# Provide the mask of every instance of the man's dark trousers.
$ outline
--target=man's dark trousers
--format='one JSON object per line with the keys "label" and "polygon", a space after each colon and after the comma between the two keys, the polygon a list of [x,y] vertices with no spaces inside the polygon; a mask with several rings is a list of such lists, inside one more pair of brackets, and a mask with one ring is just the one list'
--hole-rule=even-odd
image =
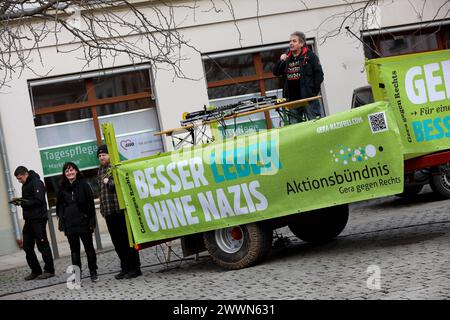
{"label": "man's dark trousers", "polygon": [[23,229],[23,248],[26,254],[26,259],[29,266],[34,274],[42,274],[42,269],[35,253],[34,248],[36,244],[39,251],[42,255],[43,260],[45,264],[44,267],[44,271],[50,273],[54,274],[55,271],[54,268],[53,258],[46,232],[47,219],[35,219],[31,220],[26,220]]}
{"label": "man's dark trousers", "polygon": [[136,270],[140,269],[140,263],[139,252],[135,249],[129,246],[128,234],[126,224],[124,210],[119,212],[115,213],[105,216],[105,218],[107,225],[115,250],[118,255],[121,262],[121,269],[127,272]]}

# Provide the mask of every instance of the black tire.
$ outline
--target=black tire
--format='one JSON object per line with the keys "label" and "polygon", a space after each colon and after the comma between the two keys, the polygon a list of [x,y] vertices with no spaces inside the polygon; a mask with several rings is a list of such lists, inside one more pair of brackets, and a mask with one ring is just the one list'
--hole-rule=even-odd
{"label": "black tire", "polygon": [[430,186],[433,191],[438,194],[441,198],[446,199],[450,199],[450,172],[447,170],[443,170],[445,171],[441,171],[441,173],[436,175],[432,175],[431,179],[430,180]]}
{"label": "black tire", "polygon": [[223,237],[229,230],[233,230],[235,227],[228,228],[206,232],[203,234],[205,246],[215,263],[226,269],[233,270],[245,268],[255,264],[260,261],[268,255],[272,247],[273,233],[272,229],[260,223],[253,223],[240,226],[236,228],[240,228],[242,236],[242,243],[239,249],[229,250],[225,243],[225,247],[224,249]]}
{"label": "black tire", "polygon": [[398,197],[405,198],[411,198],[415,196],[422,190],[424,185],[414,185],[412,186],[406,186],[405,185],[403,193],[397,194]]}
{"label": "black tire", "polygon": [[291,231],[300,239],[309,243],[320,244],[328,242],[338,236],[344,229],[348,221],[349,213],[348,204],[325,208],[298,214],[298,218],[293,222],[288,225]]}

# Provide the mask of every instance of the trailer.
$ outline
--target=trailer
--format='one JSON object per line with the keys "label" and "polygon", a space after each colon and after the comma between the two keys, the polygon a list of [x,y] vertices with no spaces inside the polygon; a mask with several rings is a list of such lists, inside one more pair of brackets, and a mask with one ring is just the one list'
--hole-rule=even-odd
{"label": "trailer", "polygon": [[[439,197],[443,199],[450,199],[450,166],[449,162],[450,156],[450,151],[444,150],[421,156],[415,157],[405,160],[405,174],[404,178],[405,184],[403,192],[396,196],[404,198],[413,198],[422,190],[425,185],[429,184],[434,193]],[[374,96],[379,101],[384,99],[388,99],[386,90],[382,90],[387,86],[379,75],[380,72],[379,67],[387,62],[400,58],[381,58],[383,59],[368,60],[366,65],[367,69],[372,71],[367,72],[369,85],[357,88],[353,92],[351,108],[357,108],[361,106],[375,102]],[[394,96],[390,101],[395,101]],[[420,58],[420,55],[415,58]],[[412,58],[409,55],[408,59]]]}
{"label": "trailer", "polygon": [[[431,167],[449,166],[450,110],[443,106],[450,106],[450,51],[404,56],[400,59],[376,60],[368,61],[368,76],[372,86],[379,88],[374,94],[378,101],[374,103],[319,119],[222,139],[217,136],[217,124],[224,120],[239,117],[239,113],[211,112],[207,108],[196,114],[211,118],[198,122],[184,123],[182,127],[160,133],[178,137],[174,146],[187,142],[184,148],[139,159],[120,161],[112,125],[103,123],[102,128],[110,153],[120,206],[125,210],[131,246],[140,249],[180,238],[184,257],[207,250],[215,263],[227,269],[238,269],[250,266],[264,259],[271,250],[274,230],[287,225],[298,238],[311,243],[325,243],[337,237],[344,229],[348,220],[348,203],[402,193],[404,189],[404,171],[413,171],[424,166]],[[253,111],[246,106],[240,114],[265,112],[271,108],[283,112],[306,105],[307,100],[259,105],[257,100]],[[441,108],[433,119],[421,109]],[[441,97],[445,99],[423,102],[424,95],[430,100]],[[424,79],[422,88],[421,75],[429,79]],[[430,122],[434,125],[434,131],[430,129]],[[431,98],[430,93],[438,93]],[[425,93],[419,91],[425,87]]]}
{"label": "trailer", "polygon": [[[365,101],[380,101],[385,100],[390,102],[397,119],[399,128],[401,134],[405,160],[405,186],[403,192],[398,196],[405,197],[412,197],[419,193],[425,184],[429,184],[432,190],[443,199],[450,199],[450,145],[449,141],[450,133],[450,50],[446,50],[366,60],[366,74],[370,86],[361,89]],[[358,104],[356,96],[352,101],[352,108]]]}

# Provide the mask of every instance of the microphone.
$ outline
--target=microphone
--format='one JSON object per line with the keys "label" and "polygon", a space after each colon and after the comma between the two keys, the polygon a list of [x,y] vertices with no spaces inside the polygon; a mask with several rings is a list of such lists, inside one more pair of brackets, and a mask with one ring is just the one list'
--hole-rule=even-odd
{"label": "microphone", "polygon": [[288,48],[285,53],[287,56],[288,59],[291,55],[292,53],[293,52],[289,49],[291,48]]}

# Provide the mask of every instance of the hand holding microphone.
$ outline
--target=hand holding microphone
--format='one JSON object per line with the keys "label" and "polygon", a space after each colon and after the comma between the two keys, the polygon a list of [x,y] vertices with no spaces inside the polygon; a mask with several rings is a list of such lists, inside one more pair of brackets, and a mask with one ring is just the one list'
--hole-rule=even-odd
{"label": "hand holding microphone", "polygon": [[290,53],[290,49],[287,49],[285,53],[284,53],[280,56],[280,60],[284,61],[288,59],[286,58],[288,58]]}

